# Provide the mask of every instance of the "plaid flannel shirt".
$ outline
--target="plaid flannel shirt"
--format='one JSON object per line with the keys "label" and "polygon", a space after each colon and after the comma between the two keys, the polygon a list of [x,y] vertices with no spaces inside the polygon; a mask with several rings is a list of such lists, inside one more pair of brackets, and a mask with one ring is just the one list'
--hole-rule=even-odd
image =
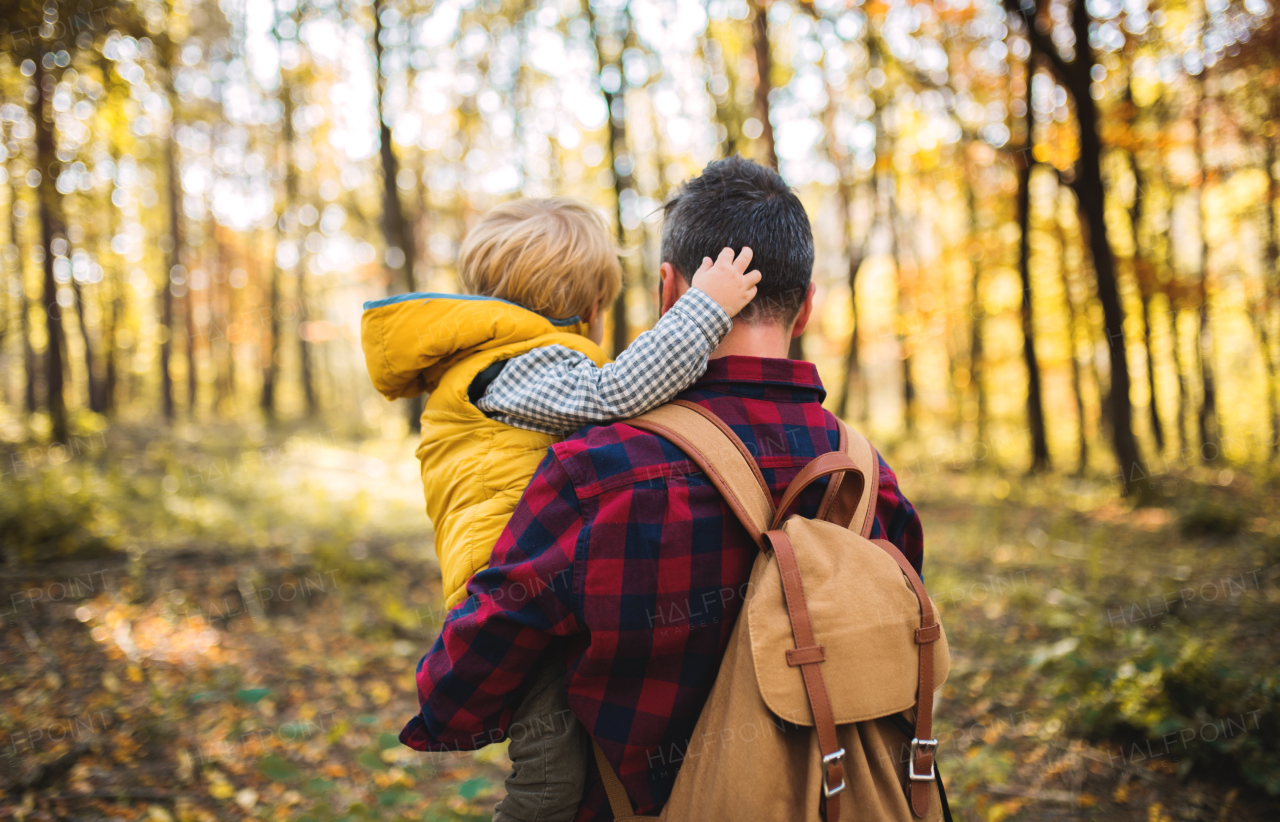
{"label": "plaid flannel shirt", "polygon": [[[421,710],[402,731],[400,740],[416,750],[468,750],[501,740],[509,733],[512,713],[541,664],[557,651],[566,652],[565,686],[570,707],[603,749],[641,814],[657,814],[667,801],[694,725],[713,684],[743,596],[757,549],[704,474],[671,442],[621,423],[585,429],[549,450],[492,554],[491,564],[468,582],[469,597],[450,612],[435,645],[419,664],[417,680]],[[706,406],[732,427],[752,450],[777,503],[787,485],[812,458],[839,446],[835,418],[820,407],[824,393],[812,363],[728,356],[711,361],[703,377],[680,396]],[[883,460],[872,536],[893,541],[919,572],[923,546],[920,520]],[[578,821],[612,819],[602,782],[592,760]],[[825,478],[803,493],[792,510],[813,517],[825,487]]]}
{"label": "plaid flannel shirt", "polygon": [[477,408],[499,422],[519,428],[560,435],[570,434],[584,425],[630,418],[668,402],[702,375],[710,354],[729,330],[733,321],[719,304],[699,289],[690,288],[652,329],[640,334],[614,361],[599,368],[587,355],[560,345],[541,347],[509,360],[476,403]]}

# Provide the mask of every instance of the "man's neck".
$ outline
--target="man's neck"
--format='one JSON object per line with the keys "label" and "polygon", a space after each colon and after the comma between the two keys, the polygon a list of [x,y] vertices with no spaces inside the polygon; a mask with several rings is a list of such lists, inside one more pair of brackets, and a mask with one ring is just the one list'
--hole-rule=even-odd
{"label": "man's neck", "polygon": [[[730,356],[784,359],[788,357],[792,330],[794,323],[784,326],[774,323],[749,324],[735,319],[730,330],[722,340],[719,346],[710,353],[709,360]],[[664,293],[660,287],[659,296],[663,314],[689,289],[690,284],[677,274],[670,277],[671,294],[664,299]]]}
{"label": "man's neck", "polygon": [[718,347],[710,353],[709,360],[730,356],[739,356],[786,359],[789,351],[790,337],[789,328],[773,323],[765,323],[757,325],[735,322]]}

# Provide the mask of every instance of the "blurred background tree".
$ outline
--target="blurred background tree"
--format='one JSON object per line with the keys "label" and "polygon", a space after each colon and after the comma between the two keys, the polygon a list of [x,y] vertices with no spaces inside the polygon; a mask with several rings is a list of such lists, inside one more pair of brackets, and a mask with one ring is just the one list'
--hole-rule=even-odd
{"label": "blurred background tree", "polygon": [[[654,321],[661,202],[710,160],[737,152],[776,167],[803,197],[818,234],[817,315],[791,353],[817,362],[838,412],[916,452],[1014,450],[1029,469],[1070,465],[1112,477],[1131,490],[1166,461],[1268,460],[1277,453],[1280,296],[1275,207],[1275,28],[1265,0],[938,1],[709,0],[704,5],[657,0],[273,0],[0,3],[9,30],[0,64],[4,150],[4,299],[0,317],[4,438],[61,440],[101,417],[320,421],[378,427],[385,412],[367,383],[357,342],[361,302],[390,292],[456,290],[455,253],[474,216],[508,197],[567,194],[593,201],[612,220],[627,276],[608,323],[615,352]],[[415,426],[421,400],[402,411]]]}

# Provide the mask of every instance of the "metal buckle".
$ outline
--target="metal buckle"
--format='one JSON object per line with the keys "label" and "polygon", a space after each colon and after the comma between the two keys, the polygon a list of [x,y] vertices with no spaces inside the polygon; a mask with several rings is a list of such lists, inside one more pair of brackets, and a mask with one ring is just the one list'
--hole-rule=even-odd
{"label": "metal buckle", "polygon": [[936,778],[936,769],[931,758],[930,771],[926,776],[915,772],[915,763],[917,752],[920,747],[931,748],[936,749],[938,745],[938,739],[931,739],[921,740],[917,738],[913,738],[910,743],[910,757],[908,770],[909,778],[913,781],[934,781]]}
{"label": "metal buckle", "polygon": [[828,787],[828,766],[843,759],[845,755],[845,749],[839,748],[838,750],[830,754],[823,756],[822,785],[825,796],[829,798],[841,792],[846,788],[846,784],[843,775],[840,784],[833,788]]}

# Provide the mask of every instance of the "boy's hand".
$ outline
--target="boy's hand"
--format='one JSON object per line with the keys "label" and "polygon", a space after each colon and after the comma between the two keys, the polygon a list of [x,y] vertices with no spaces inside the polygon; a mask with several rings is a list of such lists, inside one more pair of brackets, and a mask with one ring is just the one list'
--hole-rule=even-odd
{"label": "boy's hand", "polygon": [[753,256],[751,248],[744,246],[735,261],[732,248],[725,247],[714,262],[707,256],[693,277],[691,285],[707,294],[731,317],[736,316],[756,295],[756,286],[762,275],[758,270],[746,271]]}

